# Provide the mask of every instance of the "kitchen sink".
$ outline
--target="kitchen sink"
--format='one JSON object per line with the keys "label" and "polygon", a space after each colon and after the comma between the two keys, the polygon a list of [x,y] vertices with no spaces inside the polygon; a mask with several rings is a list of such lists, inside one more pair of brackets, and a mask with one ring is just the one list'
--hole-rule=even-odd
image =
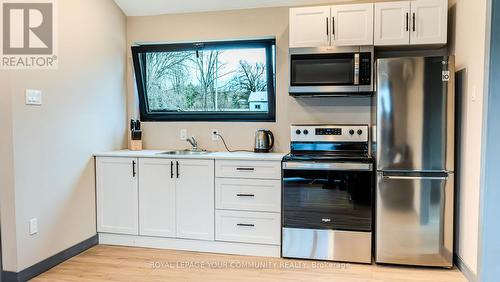
{"label": "kitchen sink", "polygon": [[192,150],[186,149],[188,150],[180,150],[170,151],[158,153],[158,154],[173,155],[201,155],[210,153],[209,151],[203,150]]}

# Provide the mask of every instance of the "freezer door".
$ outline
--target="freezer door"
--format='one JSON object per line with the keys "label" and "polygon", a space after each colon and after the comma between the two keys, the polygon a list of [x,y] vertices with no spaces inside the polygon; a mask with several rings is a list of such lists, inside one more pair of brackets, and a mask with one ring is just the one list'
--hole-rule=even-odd
{"label": "freezer door", "polygon": [[427,171],[439,170],[446,171],[453,171],[454,121],[454,62],[453,57],[411,57],[403,58],[378,59],[377,67],[377,170],[389,170],[402,171],[406,170]]}
{"label": "freezer door", "polygon": [[376,233],[375,237],[376,243],[376,263],[382,263],[427,266],[452,267],[453,241],[453,175],[440,173],[416,174],[392,174],[377,173],[376,206]]}

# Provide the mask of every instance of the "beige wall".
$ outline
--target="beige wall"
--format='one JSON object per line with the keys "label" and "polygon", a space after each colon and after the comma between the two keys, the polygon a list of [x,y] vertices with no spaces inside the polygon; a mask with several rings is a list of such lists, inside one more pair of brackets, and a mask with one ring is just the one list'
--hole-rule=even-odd
{"label": "beige wall", "polygon": [[[154,16],[142,17],[127,17],[127,27],[128,47],[135,42],[160,42],[220,40],[253,38],[275,36],[277,43],[277,72],[276,76],[277,116],[276,123],[220,123],[215,122],[207,123],[178,122],[144,123],[144,144],[146,148],[164,149],[185,148],[190,144],[179,140],[179,129],[186,128],[189,136],[194,135],[199,141],[201,147],[211,150],[223,150],[223,146],[220,141],[211,141],[211,129],[219,129],[232,149],[252,149],[255,129],[264,127],[271,129],[275,134],[277,140],[276,151],[284,152],[288,150],[289,142],[289,124],[294,123],[370,123],[370,99],[366,98],[351,99],[335,98],[294,99],[288,95],[289,75],[288,50],[288,8],[265,8],[258,9]],[[129,56],[128,73],[129,105],[129,113],[131,117],[137,116],[135,86],[132,74],[132,66]]]}
{"label": "beige wall", "polygon": [[0,134],[0,198],[1,232],[3,263],[4,269],[16,269],[17,253],[15,218],[15,198],[13,172],[13,161],[12,126],[12,111],[10,89],[10,76],[5,72],[0,72],[0,120],[2,120],[2,131]]}
{"label": "beige wall", "polygon": [[451,24],[450,29],[450,52],[455,54],[457,70],[466,69],[467,73],[466,90],[463,98],[462,121],[462,148],[461,153],[462,157],[460,161],[462,169],[460,176],[461,188],[461,201],[457,203],[459,212],[459,229],[458,254],[468,267],[477,275],[478,251],[478,232],[479,210],[479,200],[481,176],[481,143],[483,111],[485,65],[486,11],[487,1],[461,0],[449,0]]}
{"label": "beige wall", "polygon": [[[59,69],[51,71],[1,71],[3,85],[6,75],[10,75],[10,89],[2,93],[11,103],[12,131],[10,141],[13,145],[13,177],[15,185],[9,184],[11,190],[6,193],[2,190],[2,234],[4,254],[4,270],[20,271],[96,234],[94,169],[92,153],[125,147],[126,117],[125,71],[126,47],[125,35],[126,19],[120,10],[112,0],[59,0]],[[39,107],[24,105],[24,92],[26,88],[43,90],[43,105]],[[38,218],[39,232],[33,236],[29,236],[29,222],[30,218]],[[4,235],[13,232],[11,224],[7,229],[4,223],[4,212],[8,219],[15,218],[15,237]],[[3,195],[15,196],[15,211]],[[4,103],[2,98],[2,121],[6,122],[3,118]],[[3,155],[10,154],[1,150],[3,167]],[[4,134],[2,130],[2,148]]]}

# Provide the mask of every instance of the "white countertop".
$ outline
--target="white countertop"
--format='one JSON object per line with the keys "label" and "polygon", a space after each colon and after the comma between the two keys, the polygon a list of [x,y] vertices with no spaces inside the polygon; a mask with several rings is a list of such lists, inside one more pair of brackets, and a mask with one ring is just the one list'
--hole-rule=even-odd
{"label": "white countertop", "polygon": [[267,160],[272,161],[280,161],[287,153],[264,153],[242,152],[211,152],[206,154],[190,155],[178,155],[160,154],[170,150],[146,150],[136,151],[124,150],[120,150],[116,151],[98,153],[93,156],[100,157],[125,157],[148,158],[156,158],[179,159],[200,159],[235,160],[259,160],[263,161]]}

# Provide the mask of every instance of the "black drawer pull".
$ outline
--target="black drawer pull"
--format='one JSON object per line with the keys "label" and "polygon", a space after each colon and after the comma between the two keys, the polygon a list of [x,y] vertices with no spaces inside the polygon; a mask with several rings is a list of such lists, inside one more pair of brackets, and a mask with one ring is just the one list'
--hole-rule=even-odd
{"label": "black drawer pull", "polygon": [[237,194],[238,197],[255,197],[255,195],[253,194]]}
{"label": "black drawer pull", "polygon": [[247,167],[249,168],[239,167],[237,168],[236,169],[236,170],[241,171],[254,171],[255,169],[256,168]]}
{"label": "black drawer pull", "polygon": [[240,223],[238,224],[237,225],[237,226],[252,227],[256,226],[253,224],[248,224]]}

